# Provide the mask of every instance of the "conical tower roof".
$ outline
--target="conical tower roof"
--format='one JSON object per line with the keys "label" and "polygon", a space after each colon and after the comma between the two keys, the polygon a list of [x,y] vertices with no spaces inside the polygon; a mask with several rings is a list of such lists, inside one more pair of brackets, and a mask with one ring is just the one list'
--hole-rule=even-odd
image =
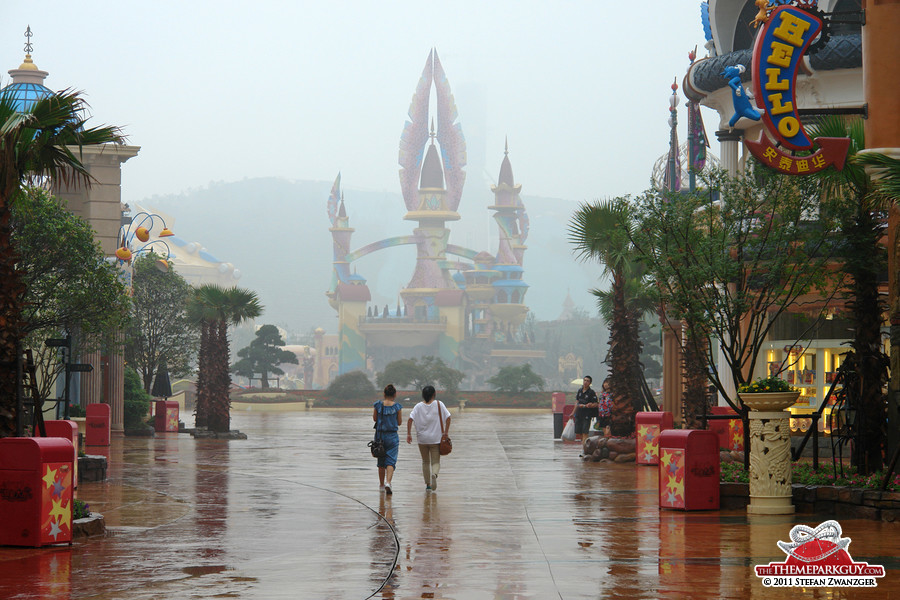
{"label": "conical tower roof", "polygon": [[505,144],[504,158],[501,165],[498,181],[498,186],[505,184],[514,187],[514,178],[512,168],[508,156],[508,140]]}
{"label": "conical tower roof", "polygon": [[440,159],[436,146],[432,143],[429,147],[424,160],[420,180],[420,189],[432,188],[439,189],[444,189],[444,177]]}

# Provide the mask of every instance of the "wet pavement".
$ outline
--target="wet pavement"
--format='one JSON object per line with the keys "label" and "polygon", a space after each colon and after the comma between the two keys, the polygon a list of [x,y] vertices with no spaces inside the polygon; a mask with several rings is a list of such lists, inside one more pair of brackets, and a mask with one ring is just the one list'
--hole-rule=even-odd
{"label": "wet pavement", "polygon": [[853,560],[885,565],[886,573],[876,589],[822,588],[763,588],[752,566],[786,558],[775,542],[786,539],[793,524],[817,525],[829,515],[748,518],[744,510],[685,513],[658,509],[655,467],[581,462],[577,445],[552,441],[550,414],[469,412],[453,414],[454,453],[443,458],[438,492],[425,492],[417,449],[402,442],[393,496],[379,490],[375,464],[365,445],[372,435],[370,411],[316,411],[296,413],[235,413],[232,425],[250,436],[244,441],[195,440],[185,433],[113,440],[107,482],[83,484],[76,494],[107,519],[108,535],[65,546],[39,549],[0,547],[0,599],[187,599],[214,598],[385,599],[768,598],[900,598],[900,524],[840,518]]}

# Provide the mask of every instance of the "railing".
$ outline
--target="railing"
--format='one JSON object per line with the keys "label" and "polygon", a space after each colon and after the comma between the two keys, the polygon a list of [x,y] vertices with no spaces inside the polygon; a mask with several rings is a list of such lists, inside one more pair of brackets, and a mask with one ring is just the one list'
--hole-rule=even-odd
{"label": "railing", "polygon": [[390,324],[447,324],[447,316],[429,317],[421,317],[411,316],[399,317],[389,316],[385,317],[379,316],[359,316],[359,324],[377,323]]}
{"label": "railing", "polygon": [[845,379],[845,368],[849,361],[845,361],[838,368],[835,378],[819,407],[812,413],[804,414],[802,418],[812,418],[812,423],[797,448],[792,451],[792,460],[795,461],[799,459],[811,435],[814,441],[813,458],[813,466],[814,470],[818,470],[818,423],[823,413],[825,408],[829,403],[838,385],[842,385]]}

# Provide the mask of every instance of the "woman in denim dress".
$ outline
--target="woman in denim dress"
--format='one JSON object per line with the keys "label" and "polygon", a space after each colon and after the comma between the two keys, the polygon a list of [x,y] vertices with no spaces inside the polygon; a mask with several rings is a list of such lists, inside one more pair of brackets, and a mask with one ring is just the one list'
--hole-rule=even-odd
{"label": "woman in denim dress", "polygon": [[377,459],[380,487],[384,488],[386,494],[392,494],[391,481],[396,466],[399,445],[398,428],[401,421],[402,406],[395,402],[396,390],[394,386],[390,384],[384,388],[384,399],[374,403],[373,418],[376,424],[376,429],[386,449],[386,455]]}

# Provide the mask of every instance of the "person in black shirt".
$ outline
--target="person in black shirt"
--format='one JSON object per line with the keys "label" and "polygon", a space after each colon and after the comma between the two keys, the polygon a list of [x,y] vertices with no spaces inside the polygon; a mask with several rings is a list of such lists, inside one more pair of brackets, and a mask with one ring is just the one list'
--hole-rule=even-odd
{"label": "person in black shirt", "polygon": [[576,394],[575,424],[576,440],[582,440],[584,435],[588,433],[591,419],[598,416],[598,398],[595,391],[591,388],[592,380],[591,376],[587,375],[583,377],[583,387]]}

